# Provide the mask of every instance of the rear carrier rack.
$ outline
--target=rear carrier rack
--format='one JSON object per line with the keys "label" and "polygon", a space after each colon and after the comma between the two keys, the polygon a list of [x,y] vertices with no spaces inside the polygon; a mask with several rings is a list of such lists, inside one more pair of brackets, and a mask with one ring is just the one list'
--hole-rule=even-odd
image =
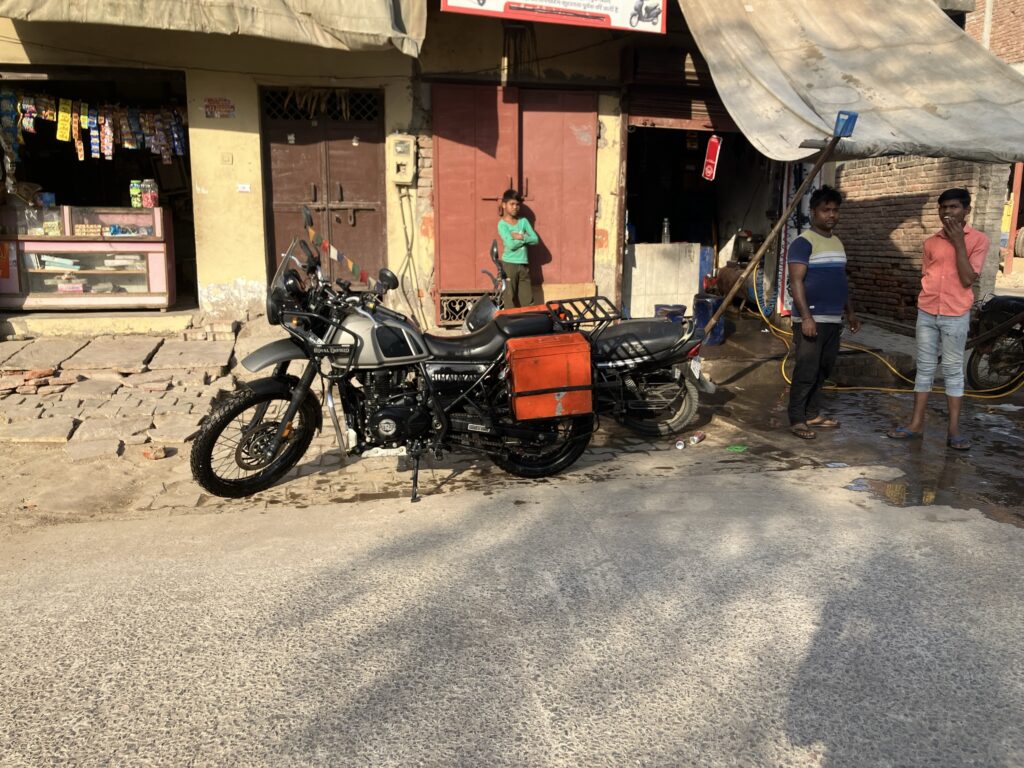
{"label": "rear carrier rack", "polygon": [[573,331],[585,328],[595,333],[603,329],[615,321],[621,319],[621,314],[607,297],[601,296],[591,296],[547,302],[546,307],[560,327],[565,330]]}

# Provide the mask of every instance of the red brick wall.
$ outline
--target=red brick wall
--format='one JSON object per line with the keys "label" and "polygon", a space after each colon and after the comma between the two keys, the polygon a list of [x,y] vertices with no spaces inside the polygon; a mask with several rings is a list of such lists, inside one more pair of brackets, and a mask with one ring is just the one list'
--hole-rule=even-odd
{"label": "red brick wall", "polygon": [[836,185],[843,192],[845,199],[837,232],[846,247],[855,307],[859,310],[909,322],[915,316],[917,295],[920,284],[921,250],[924,239],[937,230],[936,198],[944,190],[953,186],[976,187],[976,164],[962,161],[914,157],[880,158],[842,163],[837,166]]}
{"label": "red brick wall", "polygon": [[[989,47],[994,54],[1010,64],[1024,63],[1024,0],[993,0]],[[965,30],[980,43],[983,34],[986,0],[977,0],[974,12],[967,14]]]}

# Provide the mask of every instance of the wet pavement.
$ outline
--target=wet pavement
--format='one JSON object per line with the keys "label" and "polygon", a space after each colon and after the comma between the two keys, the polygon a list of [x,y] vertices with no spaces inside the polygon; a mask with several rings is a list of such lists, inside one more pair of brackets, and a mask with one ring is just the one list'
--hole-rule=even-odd
{"label": "wet pavement", "polygon": [[788,387],[763,386],[726,388],[707,399],[704,409],[763,439],[770,439],[806,460],[813,460],[821,466],[839,463],[851,466],[886,466],[898,469],[904,477],[887,483],[884,488],[864,486],[853,489],[873,493],[887,503],[898,506],[945,505],[961,509],[978,509],[994,519],[1024,526],[1024,468],[1024,390],[1011,397],[988,401],[965,399],[961,419],[961,432],[972,440],[972,449],[965,452],[948,449],[945,442],[946,409],[943,395],[932,395],[923,439],[891,440],[884,433],[908,420],[912,406],[912,394],[864,391],[828,393],[825,410],[843,424],[839,430],[818,430],[816,440],[806,441],[789,435],[786,411]]}

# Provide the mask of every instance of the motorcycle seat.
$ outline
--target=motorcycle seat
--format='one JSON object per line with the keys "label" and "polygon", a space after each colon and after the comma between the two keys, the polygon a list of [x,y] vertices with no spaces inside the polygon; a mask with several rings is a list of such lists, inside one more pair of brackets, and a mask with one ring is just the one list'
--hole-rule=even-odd
{"label": "motorcycle seat", "polygon": [[595,359],[603,361],[616,360],[627,360],[649,356],[654,357],[671,349],[683,336],[685,326],[663,319],[641,319],[623,321],[616,325],[608,327],[592,338]]}
{"label": "motorcycle seat", "polygon": [[551,316],[545,312],[538,312],[497,317],[491,322],[476,331],[462,336],[444,337],[424,334],[423,338],[431,355],[438,360],[494,360],[501,351],[508,338],[548,334],[554,329]]}

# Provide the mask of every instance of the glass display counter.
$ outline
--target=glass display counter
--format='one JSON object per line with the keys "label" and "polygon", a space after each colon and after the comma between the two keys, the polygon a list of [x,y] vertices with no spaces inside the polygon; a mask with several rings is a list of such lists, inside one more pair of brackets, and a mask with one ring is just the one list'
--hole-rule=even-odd
{"label": "glass display counter", "polygon": [[[60,209],[9,209],[0,214],[3,232],[0,236],[0,307],[22,309],[109,308],[168,308],[175,300],[173,245],[169,217],[163,209],[65,207]],[[20,230],[24,210],[39,212],[33,220],[56,221],[48,229],[59,234],[11,234],[6,225],[11,222]],[[46,211],[59,211],[58,216],[46,215]],[[41,229],[33,225],[32,232],[38,233]]]}

